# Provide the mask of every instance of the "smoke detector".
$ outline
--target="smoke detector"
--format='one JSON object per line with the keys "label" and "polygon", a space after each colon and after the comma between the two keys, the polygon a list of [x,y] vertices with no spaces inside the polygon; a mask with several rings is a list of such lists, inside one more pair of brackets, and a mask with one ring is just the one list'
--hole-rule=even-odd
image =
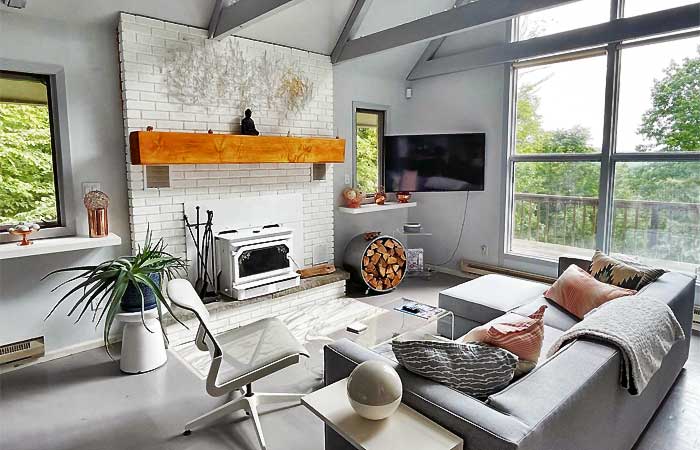
{"label": "smoke detector", "polygon": [[24,9],[26,6],[27,0],[1,0],[4,5],[11,8],[20,9]]}

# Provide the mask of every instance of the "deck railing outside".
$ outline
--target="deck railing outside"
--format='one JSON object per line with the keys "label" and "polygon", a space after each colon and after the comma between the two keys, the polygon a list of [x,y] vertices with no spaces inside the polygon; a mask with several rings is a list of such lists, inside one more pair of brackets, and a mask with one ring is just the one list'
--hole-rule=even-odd
{"label": "deck railing outside", "polygon": [[[615,200],[613,210],[613,224],[612,251],[653,259],[700,265],[700,203],[689,203],[634,200]],[[598,198],[540,194],[516,193],[515,198],[513,226],[513,239],[585,249],[594,249],[597,224]]]}

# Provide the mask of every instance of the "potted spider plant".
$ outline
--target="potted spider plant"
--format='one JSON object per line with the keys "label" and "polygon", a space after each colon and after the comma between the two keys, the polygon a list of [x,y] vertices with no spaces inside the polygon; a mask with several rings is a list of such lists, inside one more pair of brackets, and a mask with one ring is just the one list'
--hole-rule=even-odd
{"label": "potted spider plant", "polygon": [[121,312],[141,312],[141,321],[148,330],[143,312],[157,308],[159,322],[167,340],[162,322],[163,307],[180,323],[165,300],[161,287],[164,282],[178,276],[186,270],[185,260],[174,256],[166,251],[166,245],[162,239],[153,242],[152,233],[148,230],[143,247],[139,246],[136,255],[124,256],[93,266],[80,266],[55,270],[45,276],[42,280],[59,273],[68,272],[79,272],[75,276],[59,284],[51,292],[69,283],[76,283],[53,307],[46,318],[55,312],[60,305],[75,294],[74,300],[68,316],[77,314],[76,323],[82,319],[88,311],[92,310],[92,321],[98,325],[104,320],[104,341],[107,352],[111,358],[109,335],[116,315]]}

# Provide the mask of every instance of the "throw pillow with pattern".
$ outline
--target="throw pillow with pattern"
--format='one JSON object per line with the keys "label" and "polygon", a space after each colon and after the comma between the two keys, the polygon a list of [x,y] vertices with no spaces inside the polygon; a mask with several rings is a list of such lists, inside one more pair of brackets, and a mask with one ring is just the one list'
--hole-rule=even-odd
{"label": "throw pillow with pattern", "polygon": [[464,344],[451,341],[419,340],[397,340],[392,341],[392,349],[399,363],[409,371],[427,378],[480,399],[484,399],[508,386],[514,376],[517,362],[517,356],[503,349],[479,343]]}
{"label": "throw pillow with pattern", "polygon": [[516,376],[526,373],[533,369],[539,359],[544,339],[544,315],[547,305],[542,305],[539,309],[527,317],[518,318],[508,315],[506,320],[498,318],[491,322],[475,328],[459,339],[460,342],[481,342],[507,350],[519,357]]}
{"label": "throw pillow with pattern", "polygon": [[621,258],[615,258],[596,250],[590,266],[589,272],[599,281],[628,289],[638,290],[657,279],[666,272],[665,270],[646,266],[642,264]]}

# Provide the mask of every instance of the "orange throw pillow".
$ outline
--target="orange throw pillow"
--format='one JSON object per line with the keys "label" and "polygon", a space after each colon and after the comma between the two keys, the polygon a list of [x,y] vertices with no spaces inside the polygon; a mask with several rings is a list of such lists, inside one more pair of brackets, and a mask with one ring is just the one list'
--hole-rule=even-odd
{"label": "orange throw pillow", "polygon": [[576,265],[571,265],[566,270],[547,291],[543,296],[557,304],[581,320],[589,312],[607,302],[620,297],[637,294],[637,291],[623,288],[600,282],[587,272]]}
{"label": "orange throw pillow", "polygon": [[543,316],[547,305],[542,305],[539,309],[528,317],[500,323],[489,323],[473,329],[459,340],[466,342],[481,342],[507,350],[516,355],[522,360],[537,362],[540,355],[544,337],[544,323]]}

